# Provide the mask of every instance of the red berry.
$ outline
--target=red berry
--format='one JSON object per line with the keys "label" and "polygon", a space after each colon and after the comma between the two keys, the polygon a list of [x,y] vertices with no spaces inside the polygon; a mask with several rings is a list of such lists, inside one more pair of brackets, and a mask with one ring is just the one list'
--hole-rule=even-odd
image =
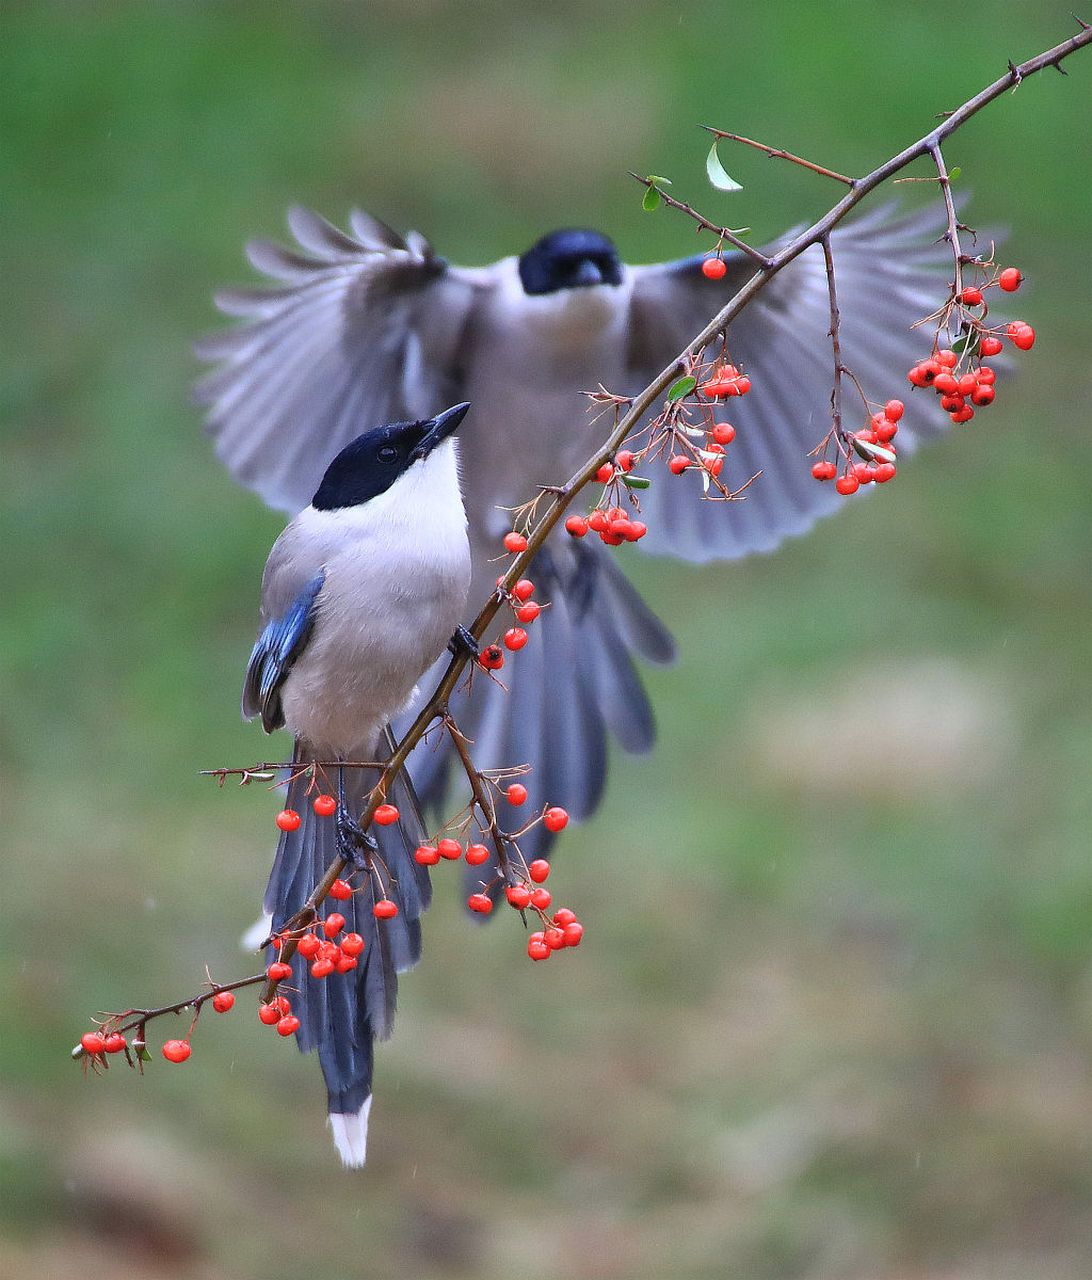
{"label": "red berry", "polygon": [[306,959],[313,958],[318,952],[320,945],[320,940],[313,934],[309,933],[300,938],[297,948],[298,953]]}
{"label": "red berry", "polygon": [[[286,808],[277,814],[275,820],[276,825],[281,831],[290,832],[297,830],[302,822],[300,816],[296,811]],[[182,1043],[180,1042],[169,1042],[172,1043]]]}
{"label": "red berry", "polygon": [[860,486],[860,482],[853,473],[841,475],[836,482],[835,487],[838,493],[847,496],[856,492]]}
{"label": "red berry", "polygon": [[538,884],[545,882],[550,874],[550,865],[548,861],[544,859],[536,859],[529,865],[528,872],[531,880]]}
{"label": "red berry", "polygon": [[995,397],[995,392],[993,386],[989,385],[981,385],[972,393],[971,400],[974,405],[979,407],[983,407],[992,403]]}
{"label": "red berry", "polygon": [[483,844],[477,843],[466,846],[465,859],[468,864],[472,866],[480,865],[488,861],[490,854],[488,847]]}
{"label": "red berry", "polygon": [[576,921],[572,921],[565,925],[563,930],[565,946],[570,947],[574,947],[580,945],[583,933],[583,925]]}
{"label": "red berry", "polygon": [[339,953],[339,948],[337,944],[324,938],[319,941],[317,953],[318,959],[334,961]]}
{"label": "red berry", "polygon": [[973,286],[963,289],[960,299],[962,303],[968,306],[979,306],[982,302],[982,294],[979,288]]}
{"label": "red berry", "polygon": [[685,456],[680,454],[672,457],[669,462],[669,469],[673,475],[678,475],[685,471],[690,465],[690,460]]}
{"label": "red berry", "polygon": [[882,462],[876,465],[874,478],[877,483],[886,483],[895,477],[896,473],[896,468],[894,464],[887,462]]}
{"label": "red berry", "polygon": [[342,901],[348,900],[352,895],[352,889],[348,882],[338,877],[332,884],[329,890],[329,897],[335,900]]}
{"label": "red berry", "polygon": [[577,537],[583,537],[587,534],[589,527],[588,521],[585,517],[578,515],[572,515],[567,518],[565,522],[566,531],[572,536]]}
{"label": "red berry", "polygon": [[980,352],[983,357],[987,357],[994,356],[1000,353],[1003,348],[1003,344],[1000,339],[992,335],[988,335],[982,338],[980,345]]}
{"label": "red berry", "polygon": [[503,639],[506,648],[514,652],[518,651],[524,647],[528,640],[528,634],[523,628],[517,627],[511,627],[505,633]]}
{"label": "red berry", "polygon": [[291,1006],[289,1000],[283,996],[278,996],[269,1002],[269,1008],[275,1011],[278,1017],[282,1017],[288,1014],[291,1010]]}
{"label": "red berry", "polygon": [[607,528],[607,517],[604,511],[597,509],[592,512],[588,518],[588,528],[595,532],[601,533]]}
{"label": "red berry", "polygon": [[545,825],[548,830],[555,833],[561,831],[568,823],[570,817],[564,808],[554,806],[546,810],[543,820]]}
{"label": "red berry", "polygon": [[350,957],[357,957],[362,953],[365,947],[365,939],[358,933],[352,932],[345,935],[342,940],[340,946],[340,950],[346,955]]}
{"label": "red berry", "polygon": [[390,920],[398,915],[398,909],[397,905],[394,901],[387,899],[380,899],[374,904],[373,911],[374,916],[379,919]]}
{"label": "red berry", "polygon": [[534,961],[546,960],[552,953],[546,943],[542,932],[531,933],[528,940],[527,951],[530,958]]}
{"label": "red berry", "polygon": [[439,861],[441,856],[439,850],[435,847],[427,845],[421,845],[416,848],[414,855],[415,861],[421,865],[436,865]]}
{"label": "red berry", "polygon": [[725,275],[727,271],[726,263],[719,257],[711,257],[704,260],[701,267],[702,274],[708,279],[714,281],[722,279]]}
{"label": "red berry", "polygon": [[515,612],[516,619],[523,623],[530,623],[536,620],[541,611],[541,607],[537,602],[530,600],[520,606]]}
{"label": "red berry", "polygon": [[521,553],[526,550],[528,544],[525,536],[517,532],[513,531],[508,533],[504,536],[503,543],[506,549],[512,553]]}
{"label": "red berry", "polygon": [[339,955],[334,959],[335,970],[339,973],[343,974],[357,968],[358,962],[357,957],[339,952]]}
{"label": "red berry", "polygon": [[1000,274],[998,278],[998,285],[1004,291],[1009,292],[1013,292],[1017,290],[1022,282],[1023,278],[1021,272],[1016,268],[1006,268]]}
{"label": "red berry", "polygon": [[747,394],[751,388],[751,381],[748,376],[742,375],[737,382],[737,390],[736,394],[741,395]]}
{"label": "red berry", "polygon": [[638,521],[630,521],[630,532],[628,536],[629,540],[635,542],[639,540],[647,534],[647,526],[644,522]]}
{"label": "red berry", "polygon": [[1027,351],[1033,347],[1036,337],[1034,329],[1029,325],[1024,325],[1011,335],[1014,345],[1021,350]]}
{"label": "red berry", "polygon": [[610,482],[614,474],[615,467],[610,463],[604,463],[598,468],[595,478],[600,484],[606,484]]}
{"label": "red berry", "polygon": [[951,414],[953,422],[962,423],[971,420],[974,416],[974,410],[968,405],[963,406]]}
{"label": "red berry", "polygon": [[295,1033],[300,1028],[300,1019],[294,1015],[289,1014],[279,1020],[277,1024],[277,1032],[283,1037],[287,1037]]}
{"label": "red berry", "polygon": [[450,860],[455,860],[461,858],[462,854],[462,847],[459,841],[449,837],[440,840],[437,844],[437,850],[441,857]]}
{"label": "red berry", "polygon": [[870,465],[863,462],[854,463],[850,473],[862,484],[866,484],[871,483],[874,478],[874,474]]}
{"label": "red berry", "polygon": [[543,887],[539,887],[532,891],[530,901],[532,906],[540,910],[544,910],[549,907],[552,900],[552,896],[549,890]]}
{"label": "red berry", "polygon": [[174,1063],[181,1063],[187,1060],[191,1054],[191,1047],[188,1041],[175,1039],[166,1041],[162,1047],[163,1057]]}
{"label": "red berry", "polygon": [[523,805],[526,801],[528,797],[527,789],[523,784],[517,783],[511,783],[507,788],[506,793],[506,797],[509,803],[517,807]]}
{"label": "red berry", "polygon": [[89,1032],[82,1035],[80,1043],[82,1049],[89,1054],[101,1054],[105,1052],[105,1038],[102,1034],[95,1032]]}
{"label": "red berry", "polygon": [[483,914],[487,914],[491,912],[493,907],[493,903],[491,899],[487,894],[481,893],[476,893],[469,896],[467,900],[467,906],[472,911]]}
{"label": "red berry", "polygon": [[525,886],[519,885],[514,886],[508,886],[505,891],[507,900],[511,906],[517,909],[522,910],[529,906],[531,894]]}
{"label": "red berry", "polygon": [[264,1003],[259,1006],[258,1016],[261,1022],[266,1025],[272,1025],[278,1021],[282,1014],[276,1003]]}
{"label": "red berry", "polygon": [[337,802],[333,796],[326,794],[321,794],[313,800],[313,807],[314,811],[318,816],[327,817],[333,815],[336,810]]}
{"label": "red berry", "polygon": [[344,928],[346,921],[345,916],[338,912],[332,912],[322,923],[323,931],[326,937],[330,939],[334,938]]}
{"label": "red berry", "polygon": [[884,416],[889,422],[896,423],[903,417],[905,407],[903,402],[896,399],[892,399],[887,402],[884,407]]}
{"label": "red berry", "polygon": [[945,395],[951,395],[959,389],[959,381],[951,374],[946,372],[937,375],[934,379],[932,384],[935,391],[940,394]]}
{"label": "red berry", "polygon": [[524,578],[517,581],[512,588],[512,595],[521,602],[529,600],[534,592],[534,585],[532,581]]}
{"label": "red berry", "polygon": [[321,958],[314,961],[310,968],[311,976],[317,979],[322,979],[330,975],[335,970],[335,965],[332,959]]}
{"label": "red berry", "polygon": [[478,661],[485,670],[497,670],[504,666],[504,653],[498,645],[490,645],[481,651]]}
{"label": "red berry", "polygon": [[833,479],[837,473],[837,469],[834,463],[829,461],[823,460],[815,463],[811,469],[811,473],[815,479],[822,481]]}
{"label": "red berry", "polygon": [[875,428],[876,443],[889,443],[898,432],[898,427],[896,423],[886,419]]}
{"label": "red berry", "polygon": [[563,948],[565,944],[563,931],[558,928],[549,928],[544,931],[544,941],[547,947],[551,950],[559,950]]}
{"label": "red berry", "polygon": [[375,811],[373,816],[376,823],[382,826],[388,826],[397,822],[399,817],[399,812],[396,806],[384,803],[378,806]]}
{"label": "red berry", "polygon": [[559,927],[563,927],[567,924],[576,920],[575,912],[568,908],[559,908],[555,913],[553,917],[553,923]]}
{"label": "red berry", "polygon": [[268,966],[267,971],[267,975],[271,981],[278,982],[290,977],[292,972],[290,964],[281,961],[277,961]]}
{"label": "red berry", "polygon": [[714,425],[711,433],[714,441],[722,445],[726,445],[730,443],[734,440],[736,433],[735,429],[731,424],[725,423],[718,423]]}
{"label": "red berry", "polygon": [[635,464],[635,458],[633,452],[628,450],[622,450],[616,456],[616,465],[625,473],[631,472]]}
{"label": "red berry", "polygon": [[956,353],[948,348],[937,352],[933,359],[937,365],[948,368],[954,368],[958,362],[958,357]]}
{"label": "red berry", "polygon": [[119,1032],[115,1031],[106,1036],[104,1045],[105,1053],[112,1054],[123,1051],[126,1046],[126,1038]]}
{"label": "red berry", "polygon": [[993,385],[996,380],[996,371],[986,366],[981,366],[976,372],[979,383],[983,385]]}

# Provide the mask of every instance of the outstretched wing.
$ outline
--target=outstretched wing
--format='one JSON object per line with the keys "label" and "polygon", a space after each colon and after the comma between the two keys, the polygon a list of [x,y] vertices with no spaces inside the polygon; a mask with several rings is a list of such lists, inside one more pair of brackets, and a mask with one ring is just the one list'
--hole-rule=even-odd
{"label": "outstretched wing", "polygon": [[270,620],[255,643],[247,666],[242,697],[242,714],[247,720],[260,715],[265,732],[270,733],[285,724],[279,692],[294,662],[306,645],[314,623],[317,598],[325,579],[324,571],[311,579],[295,598],[282,616]]}
{"label": "outstretched wing", "polygon": [[414,231],[404,239],[375,218],[354,209],[350,219],[354,235],[345,234],[310,210],[294,206],[287,218],[301,252],[259,240],[246,247],[252,264],[281,287],[224,290],[215,297],[221,311],[244,317],[247,323],[197,342],[197,356],[220,366],[195,386],[195,399],[208,407],[207,425],[219,456],[235,479],[259,494],[268,505],[294,514],[308,504],[334,454],[363,431],[386,422],[426,417],[458,394],[457,347],[477,289],[489,286],[489,273],[448,267]]}
{"label": "outstretched wing", "polygon": [[[722,478],[734,489],[761,471],[742,499],[731,503],[700,501],[689,476],[659,478],[642,499],[650,532],[640,545],[652,553],[677,555],[700,562],[771,550],[845,503],[830,485],[813,480],[807,455],[828,431],[833,367],[827,282],[822,250],[815,246],[780,272],[728,328],[728,347],[732,361],[747,371],[753,383],[749,396],[729,401],[717,414],[737,427]],[[881,403],[904,390],[906,369],[926,352],[929,337],[910,328],[943,300],[950,250],[935,241],[938,225],[932,212],[897,218],[889,205],[835,230],[831,238],[841,319],[842,358],[870,398]],[[631,375],[634,386],[646,385],[753,272],[748,262],[738,254],[721,282],[709,282],[700,272],[701,257],[671,264],[634,268]],[[946,426],[948,419],[932,405],[909,405],[896,439],[901,457]],[[844,382],[848,426],[864,426],[865,409],[851,382]]]}

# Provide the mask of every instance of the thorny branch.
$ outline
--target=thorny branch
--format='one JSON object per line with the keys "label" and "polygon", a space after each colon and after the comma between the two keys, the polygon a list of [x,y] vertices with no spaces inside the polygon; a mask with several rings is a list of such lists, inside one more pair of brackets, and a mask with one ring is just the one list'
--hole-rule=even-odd
{"label": "thorny branch", "polygon": [[729,228],[712,223],[690,205],[678,200],[667,193],[650,177],[643,177],[630,171],[630,175],[649,189],[655,189],[665,204],[687,214],[698,224],[698,229],[711,231],[721,240],[728,242],[751,258],[764,268],[768,268],[771,260],[752,246],[748,244]]}
{"label": "thorny branch", "polygon": [[[515,556],[500,584],[481,609],[470,630],[480,642],[517,581],[526,575],[539,551],[576,496],[593,481],[600,466],[611,460],[658,398],[711,341],[724,334],[728,326],[779,272],[812,246],[822,245],[831,232],[859,202],[892,176],[927,154],[935,159],[941,143],[987,105],[1034,74],[1051,67],[1060,70],[1061,61],[1092,42],[1092,25],[1079,20],[1080,32],[1020,65],[1010,64],[1005,74],[947,115],[937,127],[862,178],[853,180],[851,188],[827,213],[771,257],[766,257],[695,212],[692,208],[660,192],[665,203],[691,216],[704,228],[732,243],[758,264],[756,272],[694,338],[635,398],[602,445],[564,485],[548,491],[550,503],[527,537],[527,549]],[[467,653],[456,653],[434,691],[386,763],[358,823],[366,831],[396,776],[405,767],[408,757],[437,720],[443,718],[448,701],[469,661]],[[309,923],[348,863],[339,857],[333,861],[300,912],[281,931],[298,930],[301,920]],[[216,989],[159,1009],[130,1011],[137,1024],[192,1006],[197,1009]],[[296,937],[286,938],[280,959],[289,960],[296,950]],[[227,985],[235,988],[259,984],[266,977],[263,973]],[[266,980],[265,1000],[272,998],[276,985]],[[634,175],[645,186],[654,185],[651,180]],[[85,1056],[78,1046],[72,1056]]]}
{"label": "thorny branch", "polygon": [[720,130],[710,126],[701,126],[718,140],[726,139],[752,147],[762,151],[771,158],[784,159],[811,171],[839,182],[852,188],[857,184],[857,180],[805,159],[783,149],[772,147],[735,133]]}

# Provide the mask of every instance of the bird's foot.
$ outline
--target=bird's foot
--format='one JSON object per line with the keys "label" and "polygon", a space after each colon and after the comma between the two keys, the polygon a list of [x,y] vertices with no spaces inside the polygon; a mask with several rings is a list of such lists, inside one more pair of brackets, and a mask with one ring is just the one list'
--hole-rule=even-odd
{"label": "bird's foot", "polygon": [[449,651],[456,657],[464,655],[475,661],[480,655],[480,645],[472,633],[466,627],[458,626],[453,634],[448,644]]}
{"label": "bird's foot", "polygon": [[369,870],[368,854],[378,851],[378,844],[374,836],[364,830],[344,807],[339,807],[336,817],[336,842],[339,855],[348,861],[358,870],[365,871]]}

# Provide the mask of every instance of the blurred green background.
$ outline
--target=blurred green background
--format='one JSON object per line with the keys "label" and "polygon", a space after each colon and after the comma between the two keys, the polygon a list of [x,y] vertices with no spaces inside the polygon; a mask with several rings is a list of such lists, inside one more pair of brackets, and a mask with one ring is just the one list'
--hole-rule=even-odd
{"label": "blurred green background", "polygon": [[1068,4],[835,3],[349,3],[7,3],[0,42],[0,203],[2,236],[4,925],[0,933],[0,1275],[289,1278],[315,1267],[332,1276],[971,1280],[1092,1275],[1092,958],[1089,363],[1089,154],[1092,52],[1033,80],[977,118],[947,150],[974,194],[972,219],[1011,230],[1005,254],[1030,280],[1017,305],[1040,337],[986,419],[903,467],[898,483],[772,557],[697,571],[629,558],[654,605],[678,627],[681,663],[648,676],[662,730],[653,758],[616,760],[609,800],[597,821],[565,836],[556,880],[589,926],[582,951],[543,967],[528,964],[514,918],[473,929],[441,881],[420,968],[403,982],[398,1032],[380,1053],[368,1168],[342,1173],[325,1134],[318,1068],[257,1025],[247,998],[234,1016],[201,1023],[189,1065],[85,1080],[67,1052],[95,1010],[173,998],[250,970],[235,941],[254,915],[272,851],[274,798],[197,779],[197,768],[261,759],[267,743],[237,716],[238,684],[253,635],[258,571],[281,522],[225,479],[188,404],[190,337],[213,326],[212,287],[248,277],[240,253],[247,235],[281,233],[284,206],[297,198],[342,220],[352,202],[427,234],[451,260],[475,263],[520,250],[555,224],[601,225],[632,262],[692,252],[690,227],[666,211],[646,216],[626,168],[670,174],[677,193],[769,237],[837,195],[817,178],[743,151],[725,155],[746,190],[729,203],[704,184],[702,121],[757,136],[850,172],[871,168],[1005,68],[1071,34]]}

